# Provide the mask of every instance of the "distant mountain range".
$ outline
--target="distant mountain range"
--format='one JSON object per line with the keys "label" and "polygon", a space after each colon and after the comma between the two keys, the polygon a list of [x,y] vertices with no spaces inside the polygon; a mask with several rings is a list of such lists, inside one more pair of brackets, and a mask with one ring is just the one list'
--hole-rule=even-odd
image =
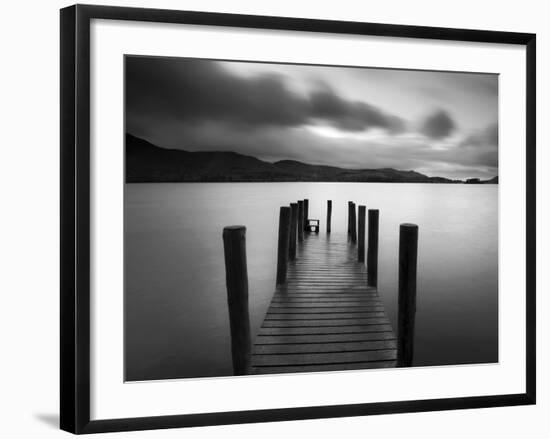
{"label": "distant mountain range", "polygon": [[[233,152],[218,152],[214,151],[198,152],[161,148],[130,134],[126,134],[126,183],[153,182],[286,182],[305,181],[328,182],[390,182],[413,183],[465,183],[460,180],[453,180],[441,177],[430,177],[414,171],[403,171],[390,168],[370,169],[348,169],[336,167],[306,164],[298,161],[286,160],[271,163],[249,156]],[[472,184],[498,183],[498,176],[490,180],[471,179],[466,182]]]}

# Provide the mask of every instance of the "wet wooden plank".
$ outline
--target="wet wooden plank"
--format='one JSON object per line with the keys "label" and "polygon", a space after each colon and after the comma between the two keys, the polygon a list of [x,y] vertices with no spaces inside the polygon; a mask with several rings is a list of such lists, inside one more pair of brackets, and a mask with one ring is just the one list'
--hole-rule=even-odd
{"label": "wet wooden plank", "polygon": [[383,306],[383,304],[378,300],[350,301],[326,301],[320,300],[316,301],[298,300],[287,300],[283,301],[273,301],[270,306],[275,308],[286,307],[304,307],[308,308],[313,307],[338,308],[345,307],[349,308],[360,307],[366,307]]}
{"label": "wet wooden plank", "polygon": [[302,320],[315,319],[319,320],[328,319],[354,319],[359,318],[386,317],[385,312],[381,311],[377,311],[371,312],[366,311],[362,312],[334,313],[333,312],[325,313],[290,313],[292,314],[285,313],[269,312],[266,316],[266,320],[289,320],[291,321],[296,320]]}
{"label": "wet wooden plank", "polygon": [[302,312],[325,312],[323,313],[332,312],[377,311],[383,310],[383,303],[376,301],[370,301],[359,304],[355,302],[315,302],[311,303],[307,302],[272,302],[267,312],[269,313],[273,312],[292,311],[299,313]]}
{"label": "wet wooden plank", "polygon": [[345,352],[396,349],[396,340],[379,340],[377,341],[361,341],[359,342],[349,341],[337,343],[321,343],[313,344],[309,343],[295,344],[278,344],[258,345],[254,346],[253,353],[258,355],[261,354],[286,354],[309,353],[330,353]]}
{"label": "wet wooden plank", "polygon": [[377,318],[364,318],[342,319],[335,318],[333,319],[319,319],[285,320],[274,320],[268,319],[264,320],[263,328],[289,328],[312,327],[320,328],[321,327],[342,327],[364,325],[372,325],[389,324],[387,317]]}
{"label": "wet wooden plank", "polygon": [[339,306],[341,305],[323,307],[317,306],[293,306],[295,305],[288,306],[284,305],[280,306],[276,306],[272,305],[268,310],[268,313],[276,312],[283,313],[336,313],[358,311],[364,312],[373,311],[384,311],[384,307],[380,304],[374,304],[371,306]]}
{"label": "wet wooden plank", "polygon": [[301,298],[306,299],[313,299],[311,298],[320,299],[326,298],[349,299],[361,299],[373,297],[378,299],[378,296],[368,296],[362,293],[330,292],[325,293],[282,293],[280,294],[278,293],[273,296],[273,299],[284,299],[286,298],[297,299]]}
{"label": "wet wooden plank", "polygon": [[[314,281],[315,279],[311,278],[307,278],[303,276],[310,276],[318,278],[322,280],[331,280],[335,282],[340,281],[344,282],[349,281],[354,282],[363,280],[367,277],[366,273],[362,272],[351,273],[344,275],[339,270],[339,274],[335,273],[332,275],[331,271],[327,271],[323,273],[309,271],[303,268],[295,275],[292,271],[289,274],[290,280],[294,282],[307,281]],[[333,272],[339,268],[335,267],[332,271]]]}
{"label": "wet wooden plank", "polygon": [[[299,281],[292,281],[285,283],[283,287],[279,288],[283,291],[292,289],[333,289],[342,290],[348,288],[363,292],[370,291],[365,286],[367,279],[356,281],[340,281],[332,279],[331,280],[313,279],[315,280]],[[371,292],[377,292],[373,289],[370,289]]]}
{"label": "wet wooden plank", "polygon": [[395,335],[390,331],[385,332],[361,333],[352,333],[316,335],[279,335],[273,336],[267,335],[261,336],[261,335],[256,338],[255,345],[274,344],[310,343],[308,344],[329,343],[359,341],[396,340]]}
{"label": "wet wooden plank", "polygon": [[288,354],[266,355],[253,355],[252,360],[252,366],[279,366],[302,365],[331,364],[337,364],[355,362],[386,361],[396,359],[396,353],[395,349],[387,349],[389,350],[350,352],[326,353],[308,353]]}
{"label": "wet wooden plank", "polygon": [[301,302],[312,303],[319,303],[324,302],[339,303],[346,302],[360,304],[366,302],[380,301],[377,295],[365,295],[361,297],[318,297],[309,298],[311,297],[294,297],[291,295],[281,296],[277,296],[273,298],[273,303],[286,302],[292,302],[297,303]]}
{"label": "wet wooden plank", "polygon": [[285,301],[279,302],[271,302],[271,308],[334,308],[335,310],[338,308],[365,308],[382,306],[382,303],[378,300],[366,300],[359,303],[355,301],[337,302],[323,302],[319,301],[315,302]]}
{"label": "wet wooden plank", "polygon": [[291,328],[261,327],[259,334],[270,335],[290,335],[294,334],[296,335],[303,334],[301,335],[310,334],[335,334],[354,333],[385,332],[392,331],[391,324],[382,324],[380,325],[366,325],[342,326],[337,328],[325,327],[313,327]]}
{"label": "wet wooden plank", "polygon": [[303,372],[323,372],[332,371],[336,372],[341,371],[370,369],[393,368],[397,365],[395,361],[379,361],[375,362],[363,362],[355,363],[333,364],[298,366],[286,366],[272,367],[268,366],[260,367],[253,367],[251,374],[285,374]]}

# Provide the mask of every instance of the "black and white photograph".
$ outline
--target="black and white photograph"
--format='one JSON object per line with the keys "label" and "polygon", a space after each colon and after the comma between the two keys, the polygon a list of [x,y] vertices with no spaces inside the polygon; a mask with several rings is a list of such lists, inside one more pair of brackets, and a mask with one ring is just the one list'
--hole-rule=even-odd
{"label": "black and white photograph", "polygon": [[499,75],[492,73],[393,69],[358,66],[296,64],[126,55],[124,59],[125,125],[124,250],[124,374],[126,382],[260,374],[337,373],[351,370],[405,367],[428,367],[494,363],[499,362],[499,215]]}
{"label": "black and white photograph", "polygon": [[2,264],[2,429],[4,438],[58,439],[72,435],[148,439],[336,439],[442,439],[541,437],[548,427],[550,380],[543,378],[550,345],[549,305],[550,265],[550,180],[549,123],[550,29],[545,2],[390,0],[385,2],[237,0],[102,0],[83,3],[31,0],[4,4],[2,90]]}

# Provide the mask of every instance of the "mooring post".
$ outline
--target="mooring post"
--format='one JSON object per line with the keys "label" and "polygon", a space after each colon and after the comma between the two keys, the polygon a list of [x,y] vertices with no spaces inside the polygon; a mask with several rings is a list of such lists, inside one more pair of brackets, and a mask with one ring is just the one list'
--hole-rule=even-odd
{"label": "mooring post", "polygon": [[276,284],[279,285],[286,281],[287,266],[289,250],[290,234],[290,223],[291,209],[287,206],[282,206],[280,209],[279,223],[278,242],[277,271]]}
{"label": "mooring post", "polygon": [[399,270],[398,303],[398,340],[397,363],[397,367],[412,367],[414,347],[414,335],[416,304],[417,270],[418,226],[414,224],[400,224],[399,253]]}
{"label": "mooring post", "polygon": [[304,227],[303,225],[304,230],[306,230],[308,225],[309,213],[309,201],[308,199],[304,199]]}
{"label": "mooring post", "polygon": [[251,351],[250,323],[249,318],[247,265],[246,256],[246,228],[242,226],[228,226],[223,229],[223,236],[227,294],[230,325],[232,358],[234,375],[245,375],[249,372]]}
{"label": "mooring post", "polygon": [[365,262],[365,230],[366,210],[366,206],[360,205],[358,208],[358,262],[363,263]]}
{"label": "mooring post", "polygon": [[297,235],[298,221],[298,203],[290,203],[291,211],[290,227],[289,250],[289,260],[295,260],[296,256]]}
{"label": "mooring post", "polygon": [[378,253],[379,231],[379,209],[368,209],[368,239],[367,262],[367,281],[369,286],[377,287],[378,263]]}
{"label": "mooring post", "polygon": [[302,242],[304,238],[304,230],[305,226],[304,221],[304,204],[302,199],[297,202],[298,206],[298,228],[297,232],[298,236],[298,242]]}
{"label": "mooring post", "polygon": [[350,232],[351,237],[351,241],[354,245],[357,241],[357,224],[356,211],[356,207],[355,203],[352,203],[351,208],[351,234]]}
{"label": "mooring post", "polygon": [[348,201],[348,227],[347,232],[348,236],[348,240],[350,239],[351,231],[351,221],[352,213],[351,215],[353,201]]}
{"label": "mooring post", "polygon": [[332,200],[327,200],[327,221],[326,230],[327,234],[330,234],[331,232],[331,224],[332,204]]}

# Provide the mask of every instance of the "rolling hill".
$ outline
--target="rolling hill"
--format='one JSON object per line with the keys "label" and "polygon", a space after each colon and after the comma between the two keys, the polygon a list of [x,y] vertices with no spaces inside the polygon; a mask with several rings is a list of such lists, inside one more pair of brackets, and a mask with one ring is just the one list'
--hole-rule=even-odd
{"label": "rolling hill", "polygon": [[291,160],[285,160],[271,163],[249,156],[233,152],[214,151],[198,152],[161,148],[128,133],[126,139],[126,183],[151,182],[291,182],[295,181],[340,182],[370,182],[461,183],[461,180],[452,180],[441,177],[430,177],[414,171],[405,171],[388,168],[374,169],[348,169],[330,166],[314,165]]}

